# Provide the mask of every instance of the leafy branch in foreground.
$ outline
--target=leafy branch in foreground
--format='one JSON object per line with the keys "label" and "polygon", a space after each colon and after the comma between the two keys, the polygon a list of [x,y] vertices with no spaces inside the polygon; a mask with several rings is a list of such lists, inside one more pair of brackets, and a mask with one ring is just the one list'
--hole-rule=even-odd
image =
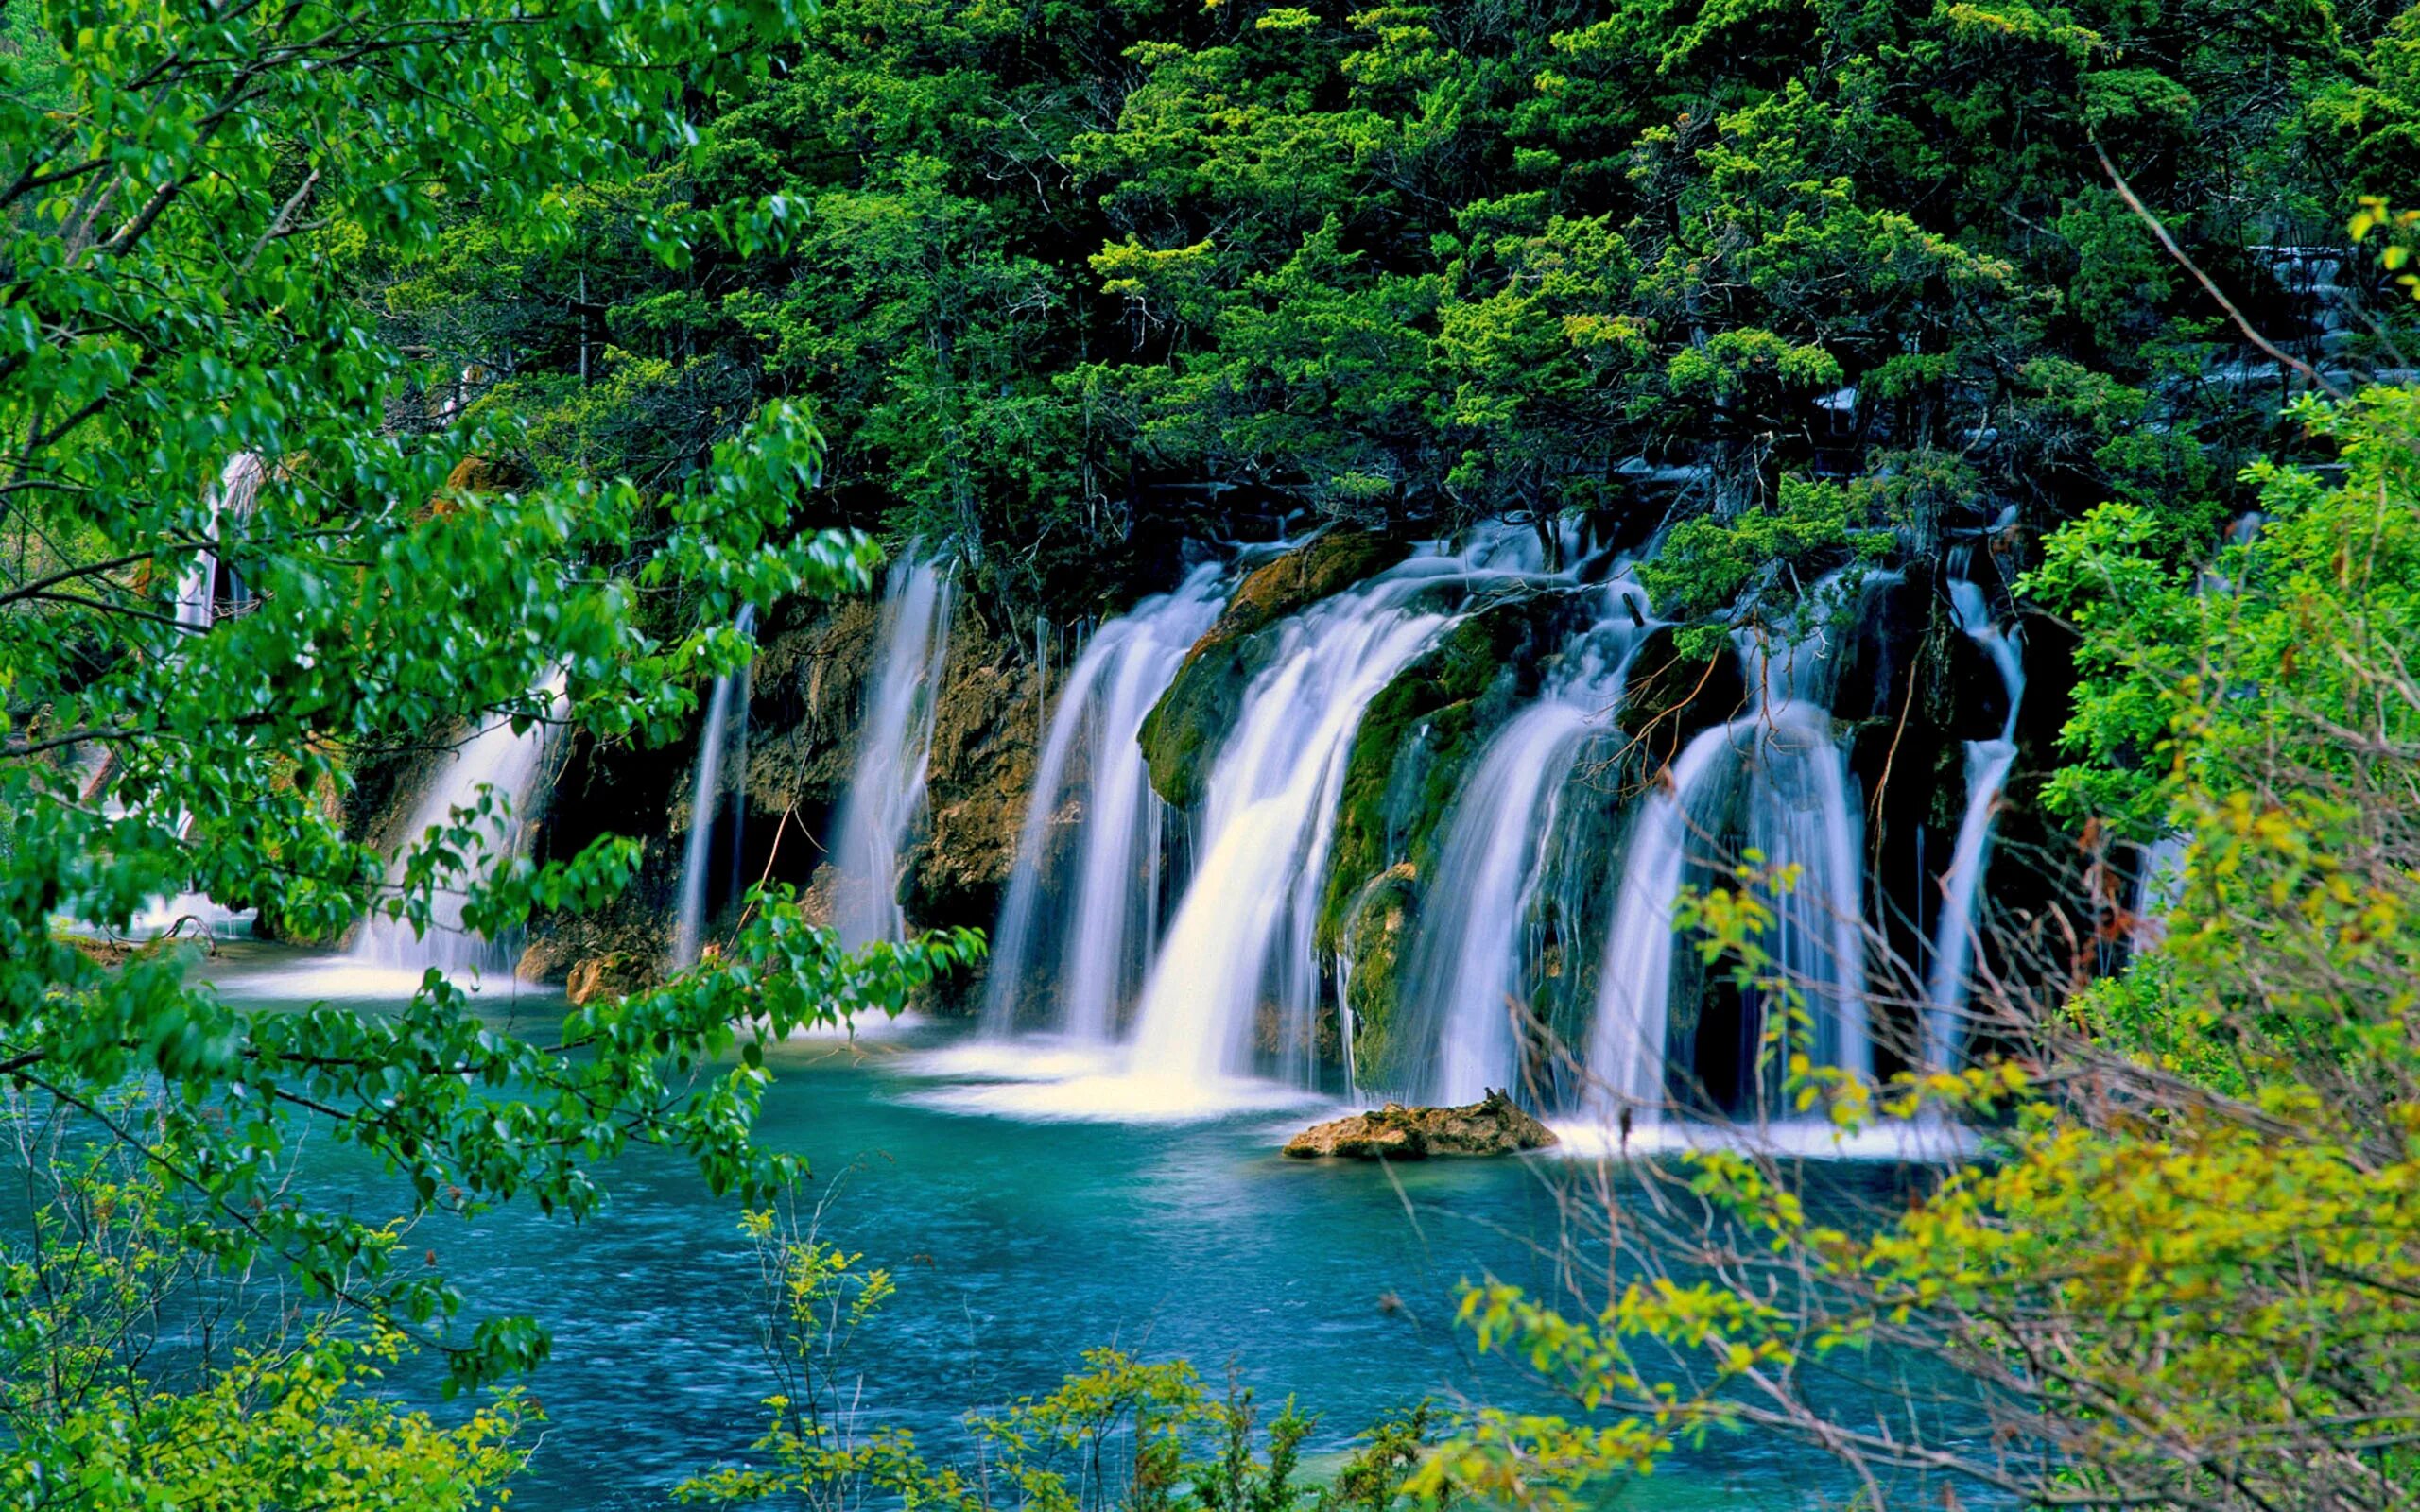
{"label": "leafy branch in foreground", "polygon": [[[234,1432],[270,1433],[259,1405],[311,1400],[298,1434],[374,1409],[357,1388],[380,1356],[417,1341],[443,1349],[451,1385],[485,1384],[547,1352],[530,1320],[482,1315],[431,1265],[405,1265],[391,1226],[517,1199],[579,1218],[602,1201],[593,1167],[636,1141],[683,1151],[714,1190],[764,1195],[795,1173],[750,1142],[770,1039],[883,1007],[980,950],[970,934],[847,955],[776,893],[718,960],[641,996],[573,1009],[536,1033],[491,1019],[436,972],[396,1011],[232,1008],[170,949],[104,968],[62,926],[119,932],[155,901],[199,891],[306,938],[335,938],[374,909],[426,928],[438,891],[461,889],[470,924],[501,935],[538,908],[596,903],[628,880],[636,847],[609,836],[575,857],[489,855],[506,796],[490,792],[422,838],[397,876],[344,826],[340,799],[366,764],[450,746],[483,725],[566,722],[603,741],[665,742],[695,714],[698,682],[748,654],[728,625],[737,604],[861,588],[877,555],[862,535],[810,527],[826,443],[805,411],[782,402],[724,413],[675,466],[640,483],[574,469],[515,478],[492,463],[528,452],[508,422],[451,406],[456,370],[400,343],[365,292],[432,257],[445,229],[475,218],[512,247],[560,241],[563,185],[637,178],[698,145],[691,114],[800,22],[787,0],[619,7],[594,0],[533,9],[497,0],[307,0],[278,6],[53,0],[11,9],[0,66],[0,1067],[16,1099],[8,1124],[36,1175],[111,1149],[140,1177],[156,1243],[217,1283],[273,1273],[332,1333],[201,1372],[164,1405],[133,1383],[96,1419],[155,1480],[141,1496],[195,1496],[233,1469],[146,1442],[188,1408]],[[704,246],[744,256],[789,234],[795,212],[777,197],[697,212],[652,204],[630,227],[647,256],[679,266]],[[314,1199],[295,1178],[311,1130],[368,1151],[398,1179],[389,1212]],[[37,1396],[9,1395],[8,1475],[47,1488],[112,1459],[55,1432]],[[479,1472],[429,1505],[469,1500],[503,1423],[455,1444]],[[37,1342],[9,1367],[11,1394],[60,1366]],[[0,1297],[0,1326],[25,1344],[33,1297]],[[80,1485],[81,1501],[141,1500],[130,1489]]]}
{"label": "leafy branch in foreground", "polygon": [[2047,1507],[2166,1507],[2227,1512],[2406,1507],[2420,1491],[2420,389],[2370,389],[2342,404],[2304,404],[2295,418],[2336,448],[2341,472],[2256,467],[2265,524],[2200,571],[2168,562],[2135,508],[2112,504],[2059,534],[2026,589],[2078,627],[2084,677],[2067,736],[2085,760],[2065,795],[2148,838],[2167,828],[2186,842],[2181,892],[2127,972],[2079,990],[2063,970],[2003,972],[1984,991],[1985,1029],[2013,1053],[1955,1074],[1914,1075],[1831,1105],[1836,1120],[1960,1111],[1991,1130],[1987,1160],[1949,1171],[1896,1211],[1806,1200],[1808,1176],[1737,1151],[1694,1157],[1673,1180],[1595,1214],[1625,1260],[1610,1299],[1571,1307],[1490,1285],[1465,1302],[1483,1346],[1520,1357],[1593,1416],[1492,1423],[1456,1452],[1462,1473],[1528,1499],[1540,1467],[1615,1468],[1658,1456],[1691,1435],[1733,1428],[1788,1434],[1847,1463],[1869,1506],[1938,1504],[1964,1488]]}

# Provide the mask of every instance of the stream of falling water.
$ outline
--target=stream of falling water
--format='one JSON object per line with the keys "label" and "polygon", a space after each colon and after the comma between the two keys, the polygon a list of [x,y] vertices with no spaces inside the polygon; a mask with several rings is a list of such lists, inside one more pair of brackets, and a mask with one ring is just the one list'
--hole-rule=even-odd
{"label": "stream of falling water", "polygon": [[512,938],[490,939],[463,924],[464,882],[482,878],[518,855],[538,804],[538,785],[552,722],[561,718],[565,702],[566,671],[558,668],[538,690],[548,706],[548,719],[516,731],[510,717],[483,726],[454,749],[432,778],[405,828],[403,843],[389,868],[389,885],[402,885],[410,857],[433,830],[455,824],[457,810],[467,811],[475,840],[461,858],[461,876],[440,878],[428,931],[416,936],[410,923],[376,915],[364,923],[351,955],[360,965],[419,971],[432,966],[451,973],[510,974],[516,954]]}
{"label": "stream of falling water", "polygon": [[[745,705],[748,667],[718,675],[713,684],[700,742],[671,951],[671,964],[677,969],[693,965],[700,959],[717,815],[721,808],[722,772],[726,743],[735,726],[741,731],[739,748],[744,759]],[[734,628],[744,637],[752,631],[755,613],[753,605],[741,606]],[[732,826],[734,853],[737,850],[738,800],[735,796]]]}
{"label": "stream of falling water", "polygon": [[1632,654],[1653,624],[1646,618],[1644,593],[1624,579],[1609,586],[1607,612],[1571,647],[1536,703],[1514,717],[1490,741],[1454,803],[1400,992],[1401,1040],[1426,1052],[1403,1080],[1407,1095],[1424,1103],[1459,1105],[1477,1101],[1492,1089],[1521,1091],[1525,1085],[1521,1033],[1545,952],[1530,924],[1556,859],[1552,843],[1563,804],[1590,796],[1571,792],[1576,765],[1591,736],[1602,730],[1619,700]]}
{"label": "stream of falling water", "polygon": [[875,940],[900,941],[907,925],[897,896],[902,854],[924,810],[934,722],[944,666],[955,592],[948,567],[939,559],[920,559],[912,547],[908,559],[889,569],[875,643],[879,659],[867,693],[858,758],[835,827],[833,860],[839,879],[833,917],[843,944],[854,950]]}
{"label": "stream of falling water", "polygon": [[1224,576],[1215,563],[1197,568],[1174,593],[1146,600],[1096,632],[1070,669],[1049,722],[992,954],[985,1008],[986,1035],[1005,1037],[1024,1019],[1044,1018],[1075,1045],[1105,1046],[1113,1038],[1118,1009],[1135,994],[1149,971],[1158,932],[1159,843],[1167,806],[1151,788],[1137,740],[1141,726],[1190,648],[1217,617],[1225,596]]}
{"label": "stream of falling water", "polygon": [[1933,1069],[1954,1069],[1962,1038],[1961,1017],[1977,928],[1976,917],[1993,822],[2001,790],[2016,755],[2015,730],[2026,680],[2021,657],[2011,634],[1994,622],[1979,585],[1961,576],[1949,582],[1950,600],[1961,629],[1988,655],[2002,679],[2008,707],[2000,735],[1996,739],[1965,743],[1966,803],[1943,888],[1943,905],[1931,949],[1923,1063]]}
{"label": "stream of falling water", "polygon": [[[1599,1114],[1629,1130],[1651,1128],[1672,1099],[1668,1056],[1677,904],[1693,866],[1720,860],[1728,815],[1743,816],[1745,850],[1755,852],[1761,875],[1794,877],[1788,885],[1751,884],[1773,917],[1766,942],[1776,971],[1803,996],[1817,1061],[1865,1076],[1873,1070],[1863,965],[1859,811],[1852,797],[1845,752],[1829,712],[1832,637],[1820,627],[1772,641],[1753,630],[1734,638],[1754,707],[1747,715],[1702,731],[1685,748],[1636,815],[1616,886],[1618,902],[1600,961],[1599,988],[1587,1059]],[[1859,597],[1889,579],[1872,573],[1845,591],[1839,574],[1809,590],[1806,603],[1824,612],[1843,591]]]}

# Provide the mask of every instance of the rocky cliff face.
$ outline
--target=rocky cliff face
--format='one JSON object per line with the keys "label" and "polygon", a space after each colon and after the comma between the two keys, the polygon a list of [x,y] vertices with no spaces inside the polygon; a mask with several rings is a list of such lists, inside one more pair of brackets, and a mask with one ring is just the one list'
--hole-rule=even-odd
{"label": "rocky cliff face", "polygon": [[[858,726],[875,653],[877,611],[870,599],[856,598],[784,609],[766,627],[750,683],[748,746],[726,782],[744,794],[746,817],[735,868],[726,842],[718,842],[707,937],[731,921],[734,874],[747,886],[762,879],[801,888],[811,915],[827,918],[837,879],[824,860],[832,820],[855,770]],[[974,604],[961,600],[952,620],[928,765],[926,816],[906,850],[901,896],[912,926],[991,925],[1010,869],[1036,757],[1041,680],[1026,649],[996,634]],[[638,835],[645,850],[634,886],[606,911],[549,916],[534,926],[523,973],[542,979],[637,985],[668,952],[670,921],[691,816],[697,754],[695,737],[654,752],[579,742],[569,757],[541,845],[547,853],[567,854],[600,832]],[[955,1002],[974,986],[960,981],[948,993]]]}

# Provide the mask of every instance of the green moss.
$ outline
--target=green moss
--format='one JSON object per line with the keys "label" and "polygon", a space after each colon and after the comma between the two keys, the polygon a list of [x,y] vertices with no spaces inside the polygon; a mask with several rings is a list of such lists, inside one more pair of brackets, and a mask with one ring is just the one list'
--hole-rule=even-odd
{"label": "green moss", "polygon": [[1494,732],[1535,689],[1541,656],[1561,643],[1582,610],[1568,594],[1542,594],[1495,605],[1459,622],[1379,694],[1365,713],[1350,751],[1318,925],[1320,948],[1335,950],[1355,895],[1396,860],[1409,860],[1417,876],[1426,874],[1443,821],[1470,766]]}
{"label": "green moss", "polygon": [[1244,690],[1274,652],[1275,637],[1267,633],[1282,620],[1396,563],[1409,552],[1406,544],[1360,531],[1333,531],[1264,565],[1246,576],[1211,629],[1198,642],[1141,729],[1140,741],[1154,789],[1169,803],[1189,808],[1199,800],[1210,760],[1236,718]]}
{"label": "green moss", "polygon": [[1410,943],[1410,925],[1417,888],[1411,866],[1406,862],[1374,878],[1349,903],[1342,936],[1352,967],[1344,996],[1356,1019],[1355,1057],[1364,1084],[1382,1086],[1400,1080],[1393,1032],[1401,970]]}

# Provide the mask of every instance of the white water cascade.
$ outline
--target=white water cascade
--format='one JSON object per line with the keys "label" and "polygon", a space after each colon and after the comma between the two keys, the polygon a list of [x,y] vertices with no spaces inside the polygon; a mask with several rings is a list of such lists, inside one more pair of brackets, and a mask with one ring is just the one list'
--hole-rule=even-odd
{"label": "white water cascade", "polygon": [[1651,626],[1636,585],[1622,580],[1609,588],[1610,612],[1567,653],[1564,674],[1549,680],[1540,701],[1517,715],[1494,736],[1454,801],[1403,984],[1402,1019],[1408,1042],[1432,1046],[1407,1094],[1427,1104],[1478,1102],[1491,1089],[1519,1091],[1524,1077],[1514,1015],[1528,1004],[1544,943],[1534,937],[1533,912],[1555,859],[1551,843],[1563,804],[1573,799],[1573,771],[1591,736],[1604,730],[1620,696],[1631,655]]}
{"label": "white water cascade", "polygon": [[[1777,972],[1800,993],[1812,1024],[1815,1058],[1860,1076],[1873,1071],[1863,963],[1860,814],[1852,795],[1844,750],[1828,710],[1829,636],[1820,631],[1791,638],[1778,653],[1754,631],[1735,637],[1756,707],[1751,713],[1697,734],[1634,816],[1600,968],[1599,995],[1587,1058],[1590,1077],[1608,1101],[1599,1109],[1641,1129],[1654,1125],[1668,1101],[1666,1057],[1676,936],[1674,911],[1692,865],[1718,862],[1725,812],[1744,816],[1744,847],[1761,855],[1763,868],[1796,868],[1794,885],[1769,890],[1764,900],[1775,921],[1766,940]],[[1838,579],[1828,577],[1806,594],[1817,609],[1828,608]]]}
{"label": "white water cascade", "polygon": [[216,585],[220,564],[216,545],[228,522],[244,520],[254,510],[267,472],[257,454],[244,451],[230,459],[208,498],[208,524],[205,532],[213,546],[199,552],[180,576],[174,617],[180,627],[190,632],[207,630],[216,612]]}
{"label": "white water cascade", "polygon": [[[1049,722],[992,954],[985,1013],[986,1033],[997,1038],[1014,1030],[1037,969],[1046,971],[1055,991],[1055,1026],[1079,1044],[1104,1045],[1112,1040],[1118,1011],[1138,991],[1150,970],[1158,929],[1159,842],[1167,806],[1151,787],[1138,744],[1139,730],[1191,647],[1217,618],[1224,599],[1223,575],[1214,563],[1196,569],[1173,593],[1149,598],[1096,632],[1069,670]],[[1064,871],[1051,863],[1058,854],[1068,858]]]}
{"label": "white water cascade", "polygon": [[2021,655],[2012,636],[1994,622],[1979,586],[1962,577],[1949,581],[1950,597],[1961,629],[1991,658],[2004,684],[2007,711],[2001,733],[1996,739],[1965,742],[1966,801],[1949,868],[1943,882],[1943,908],[1935,929],[1928,972],[1923,1063],[1930,1069],[1953,1070],[1961,1042],[1960,1011],[1964,1001],[1966,973],[1975,942],[1976,916],[1998,798],[2016,754],[2015,727],[2026,680]]}
{"label": "white water cascade", "polygon": [[1309,1081],[1308,1040],[1322,988],[1314,929],[1350,747],[1368,704],[1460,615],[1476,587],[1538,576],[1537,547],[1522,537],[1491,535],[1460,556],[1419,556],[1284,622],[1275,656],[1246,691],[1237,719],[1210,770],[1207,807],[1196,833],[1198,861],[1141,999],[1132,1048],[1131,1072],[1182,1100],[1252,1072],[1256,1024],[1264,1003],[1274,1003],[1281,1062],[1298,1084]]}
{"label": "white water cascade", "polygon": [[539,784],[552,724],[564,710],[566,672],[559,668],[538,690],[548,707],[547,720],[516,731],[510,717],[485,725],[450,752],[414,809],[389,872],[389,885],[403,885],[409,857],[433,829],[454,825],[456,810],[470,810],[477,842],[460,858],[465,878],[441,877],[426,934],[416,936],[409,922],[375,914],[364,924],[351,954],[359,964],[419,971],[432,966],[448,972],[510,973],[515,955],[510,939],[488,939],[463,925],[463,881],[483,878],[519,854],[535,813]]}
{"label": "white water cascade", "polygon": [[955,596],[953,580],[942,561],[909,559],[890,569],[878,623],[875,669],[866,698],[858,759],[835,827],[833,863],[840,878],[833,918],[843,944],[853,950],[878,940],[904,940],[906,920],[897,898],[902,852],[925,807],[926,774]]}
{"label": "white water cascade", "polygon": [[[700,956],[712,845],[722,785],[722,768],[727,741],[735,724],[741,732],[738,747],[744,761],[746,687],[749,670],[746,666],[717,676],[713,684],[700,743],[671,952],[671,964],[677,969],[695,965]],[[745,637],[752,630],[755,607],[743,604],[735,621],[735,630]],[[737,850],[738,800],[734,799],[733,846]],[[735,697],[740,705],[735,716]]]}

